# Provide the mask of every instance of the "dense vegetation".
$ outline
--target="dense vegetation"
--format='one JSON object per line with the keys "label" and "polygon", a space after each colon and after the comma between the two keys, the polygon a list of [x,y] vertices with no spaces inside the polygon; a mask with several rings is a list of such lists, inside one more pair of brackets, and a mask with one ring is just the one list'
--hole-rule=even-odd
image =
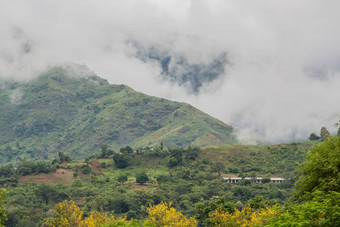
{"label": "dense vegetation", "polygon": [[135,147],[153,146],[163,141],[164,145],[172,147],[195,145],[200,146],[229,144],[237,142],[233,133],[233,128],[213,118],[189,105],[149,96],[139,93],[124,85],[111,85],[106,81],[88,72],[84,75],[68,69],[55,67],[34,80],[24,83],[6,81],[1,83],[0,90],[0,163],[10,162],[17,162],[26,159],[46,160],[54,158],[59,151],[79,159],[95,153],[100,153],[100,144],[107,144],[116,150],[123,146],[128,145]]}
{"label": "dense vegetation", "polygon": [[[120,217],[126,216],[135,219],[147,217],[149,204],[158,205],[161,201],[172,202],[173,207],[187,216],[205,218],[219,203],[230,210],[243,207],[247,204],[266,204],[285,203],[291,195],[293,185],[298,177],[292,170],[305,160],[307,151],[316,142],[307,142],[277,145],[229,145],[217,147],[200,148],[195,147],[168,149],[162,144],[158,146],[135,150],[128,146],[121,148],[119,153],[112,154],[112,149],[106,145],[101,146],[99,154],[85,159],[83,162],[77,161],[68,162],[58,159],[45,164],[50,172],[48,176],[44,171],[39,171],[41,162],[24,161],[18,165],[11,176],[0,176],[5,179],[16,176],[17,184],[3,181],[8,192],[6,202],[8,220],[7,226],[38,226],[42,219],[49,217],[55,204],[71,197],[82,210],[84,217],[88,217],[92,211],[100,211]],[[227,176],[260,176],[264,177],[281,176],[291,178],[282,184],[270,183],[256,184],[246,180],[236,184],[228,184],[221,178]],[[55,170],[65,170],[65,173],[57,174],[62,178],[71,178],[69,184],[45,182],[39,179],[51,178],[56,175]],[[26,166],[33,175],[25,176],[18,166]],[[2,167],[13,170],[13,164]],[[68,176],[66,170],[71,171]]]}
{"label": "dense vegetation", "polygon": [[[227,184],[213,171],[212,164],[200,149],[191,147],[174,151],[161,149],[161,146],[138,153],[129,153],[129,149],[124,149],[120,155],[129,155],[131,159],[128,166],[121,169],[114,166],[113,160],[105,159],[98,160],[106,165],[100,169],[92,168],[92,173],[77,179],[70,185],[56,185],[34,184],[20,185],[13,188],[9,187],[6,205],[8,216],[7,226],[38,226],[39,222],[45,226],[170,226],[194,226],[198,225],[211,226],[339,226],[340,209],[339,174],[340,137],[329,138],[324,142],[311,148],[306,161],[299,169],[300,175],[295,191],[291,193],[292,185],[294,180],[281,183],[255,183],[243,181],[237,184]],[[149,178],[139,184],[135,184],[137,178],[140,173]],[[178,162],[174,167],[171,163],[171,158],[182,156],[182,162]],[[72,169],[78,169],[79,163],[68,163],[65,167]],[[198,153],[197,158],[185,158],[188,152],[193,154]],[[159,158],[157,154],[162,151],[166,154],[164,158]],[[127,181],[117,180],[123,175],[127,176]],[[301,148],[307,144],[293,144]],[[75,200],[67,201],[67,196],[71,196]],[[224,168],[222,175],[226,174],[228,168]],[[204,166],[208,161],[211,166]],[[55,202],[62,202],[54,207]],[[155,166],[152,169],[145,165]],[[197,179],[197,173],[202,175]],[[282,198],[282,193],[288,195]],[[161,201],[169,201],[169,204]],[[290,197],[289,203],[286,198]]]}

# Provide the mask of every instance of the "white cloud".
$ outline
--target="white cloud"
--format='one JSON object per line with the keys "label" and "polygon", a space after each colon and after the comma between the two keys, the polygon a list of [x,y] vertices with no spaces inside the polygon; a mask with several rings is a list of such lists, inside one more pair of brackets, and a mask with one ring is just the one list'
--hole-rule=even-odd
{"label": "white cloud", "polygon": [[[3,0],[0,9],[0,78],[28,78],[44,70],[49,66],[66,62],[85,64],[99,75],[105,77],[112,83],[123,83],[145,93],[175,100],[188,102],[210,114],[232,125],[271,141],[306,139],[310,132],[319,130],[323,124],[334,131],[331,125],[337,121],[340,112],[335,103],[340,95],[340,50],[339,1],[299,1],[285,0],[267,1],[213,0],[209,1],[193,0],[160,1],[156,0],[127,0],[123,1],[105,0],[101,1],[79,0]],[[135,58],[131,46],[126,43],[130,40],[135,40],[146,46],[158,46],[184,55],[192,62],[208,62],[211,57],[226,51],[232,64],[223,77],[203,87],[199,95],[188,95],[183,87],[179,87],[161,79],[159,66],[151,62],[145,63]]]}

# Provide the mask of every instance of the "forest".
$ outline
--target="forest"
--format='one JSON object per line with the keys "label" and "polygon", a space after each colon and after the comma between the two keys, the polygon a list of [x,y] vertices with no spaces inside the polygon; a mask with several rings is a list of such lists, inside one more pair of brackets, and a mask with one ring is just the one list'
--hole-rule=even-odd
{"label": "forest", "polygon": [[[74,226],[88,226],[83,223],[90,222],[97,223],[92,226],[119,226],[114,223],[123,223],[121,226],[185,226],[183,223],[191,223],[187,226],[239,226],[250,220],[245,226],[272,225],[294,226],[298,223],[306,223],[301,226],[336,226],[339,215],[339,165],[340,137],[330,137],[323,142],[316,140],[307,142],[273,145],[229,145],[203,148],[193,147],[169,149],[162,144],[135,150],[128,146],[121,148],[117,153],[104,144],[100,148],[100,153],[88,157],[81,161],[72,161],[70,157],[61,152],[50,162],[24,160],[16,165],[10,164],[0,167],[1,183],[4,187],[1,197],[3,212],[2,220],[5,226],[65,226],[60,222],[75,222]],[[234,184],[224,182],[223,178],[231,176],[248,177],[282,177],[286,179],[283,183],[273,183],[264,180],[260,183],[255,183],[248,179]],[[178,218],[163,219],[171,213]],[[75,216],[71,212],[78,212],[78,220],[71,220]],[[237,220],[238,225],[229,224]],[[69,209],[66,213],[63,209]]]}

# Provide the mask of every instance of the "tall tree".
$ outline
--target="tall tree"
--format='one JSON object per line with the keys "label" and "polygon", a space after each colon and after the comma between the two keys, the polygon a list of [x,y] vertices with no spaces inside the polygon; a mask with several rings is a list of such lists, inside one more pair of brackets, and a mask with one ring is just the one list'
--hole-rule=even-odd
{"label": "tall tree", "polygon": [[217,172],[219,175],[220,178],[221,176],[221,171],[222,173],[225,169],[225,167],[224,163],[220,162],[217,162],[213,164],[211,168],[213,172]]}
{"label": "tall tree", "polygon": [[330,135],[330,134],[326,128],[327,127],[322,127],[321,130],[320,134],[321,140],[321,141],[325,141]]}

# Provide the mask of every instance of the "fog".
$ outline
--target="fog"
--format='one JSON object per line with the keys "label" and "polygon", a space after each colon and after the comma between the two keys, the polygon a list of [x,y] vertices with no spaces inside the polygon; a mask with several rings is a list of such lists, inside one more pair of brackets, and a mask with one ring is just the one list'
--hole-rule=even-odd
{"label": "fog", "polygon": [[[333,125],[339,119],[339,108],[336,103],[340,95],[340,27],[339,1],[311,1],[275,0],[271,1],[215,0],[126,0],[122,1],[106,0],[99,1],[79,0],[2,0],[0,10],[0,79],[8,78],[22,80],[30,79],[52,66],[72,63],[84,65],[111,83],[126,84],[136,90],[152,95],[182,102],[187,102],[207,113],[239,129],[239,138],[246,143],[251,143],[254,137],[275,143],[302,140],[306,140],[311,132],[319,133],[321,127],[326,126],[332,134],[337,130]],[[163,77],[161,66],[154,61],[143,61],[136,56],[137,50],[131,43],[132,41],[143,46],[167,51],[171,54],[183,56],[192,64],[206,64],[217,56],[226,53],[228,62],[222,75],[210,82],[205,82],[197,94],[190,93],[189,84],[178,84]],[[20,91],[12,98],[14,103],[20,101]]]}

